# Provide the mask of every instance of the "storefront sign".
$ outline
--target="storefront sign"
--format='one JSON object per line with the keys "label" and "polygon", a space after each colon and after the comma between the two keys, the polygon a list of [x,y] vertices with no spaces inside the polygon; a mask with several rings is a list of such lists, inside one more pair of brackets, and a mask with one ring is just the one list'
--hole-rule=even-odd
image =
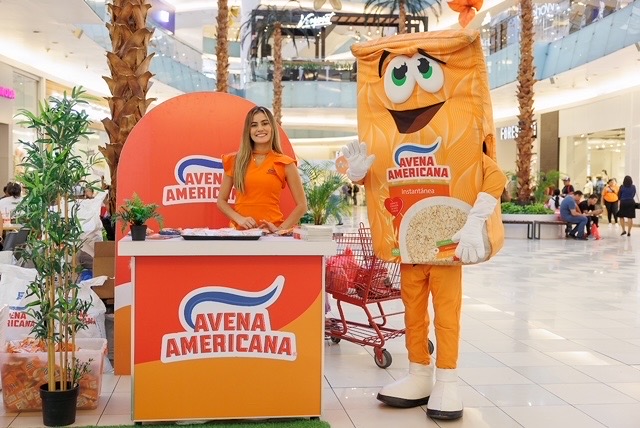
{"label": "storefront sign", "polygon": [[309,13],[306,15],[302,14],[299,21],[296,26],[296,28],[309,29],[318,28],[326,26],[331,25],[331,19],[336,13],[332,12],[321,16],[317,16],[313,13]]}
{"label": "storefront sign", "polygon": [[13,89],[5,87],[0,86],[0,97],[3,98],[11,99],[15,99],[16,95],[15,91]]}
{"label": "storefront sign", "polygon": [[[555,3],[544,3],[542,4],[535,4],[533,13],[535,18],[554,17],[555,13],[560,7],[560,5]],[[568,8],[568,3],[567,6]]]}
{"label": "storefront sign", "polygon": [[[512,125],[505,127],[499,128],[500,140],[514,140],[518,137],[519,133],[519,125]],[[533,136],[535,139],[537,136],[537,121],[532,122]]]}

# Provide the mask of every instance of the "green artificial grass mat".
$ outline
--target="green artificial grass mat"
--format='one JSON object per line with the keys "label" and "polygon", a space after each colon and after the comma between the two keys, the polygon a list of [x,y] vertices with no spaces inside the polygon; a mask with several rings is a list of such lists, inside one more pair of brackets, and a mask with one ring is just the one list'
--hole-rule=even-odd
{"label": "green artificial grass mat", "polygon": [[212,421],[202,424],[192,424],[188,425],[184,424],[158,423],[145,423],[142,425],[126,425],[102,426],[99,428],[138,428],[142,427],[159,428],[182,428],[186,427],[195,428],[205,428],[209,427],[220,428],[330,428],[329,423],[319,420],[298,420],[248,421],[245,420],[241,421]]}

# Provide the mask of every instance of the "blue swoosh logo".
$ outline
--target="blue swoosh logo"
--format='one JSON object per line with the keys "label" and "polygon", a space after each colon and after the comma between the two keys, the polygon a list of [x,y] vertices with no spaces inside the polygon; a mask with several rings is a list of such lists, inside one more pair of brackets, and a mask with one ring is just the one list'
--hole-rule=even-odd
{"label": "blue swoosh logo", "polygon": [[196,306],[204,302],[220,303],[243,307],[259,306],[269,301],[279,291],[279,287],[275,287],[271,290],[261,295],[249,296],[242,296],[228,292],[218,291],[209,291],[198,294],[190,298],[186,303],[184,307],[184,317],[185,321],[191,328],[195,327],[192,317],[192,314]]}
{"label": "blue swoosh logo", "polygon": [[441,140],[439,140],[430,146],[416,145],[408,144],[402,146],[398,148],[395,154],[394,160],[396,165],[400,166],[400,156],[404,153],[421,154],[425,155],[430,154],[436,151],[439,147]]}
{"label": "blue swoosh logo", "polygon": [[194,159],[188,159],[181,163],[177,171],[178,180],[185,185],[185,170],[190,167],[195,166],[199,166],[212,169],[222,169],[223,165],[221,161],[211,160],[213,159],[192,158]]}

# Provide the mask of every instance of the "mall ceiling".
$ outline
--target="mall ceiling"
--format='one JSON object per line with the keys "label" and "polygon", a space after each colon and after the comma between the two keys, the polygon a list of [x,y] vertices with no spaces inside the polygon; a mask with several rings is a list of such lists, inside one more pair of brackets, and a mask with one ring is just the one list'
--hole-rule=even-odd
{"label": "mall ceiling", "polygon": [[[83,85],[96,95],[108,96],[108,89],[101,76],[108,74],[104,50],[86,36],[78,33],[76,25],[82,23],[99,24],[100,20],[83,0],[64,0],[66,7],[60,7],[61,0],[0,0],[0,14],[3,18],[3,24],[0,28],[0,60],[68,85]],[[536,84],[536,112],[541,113],[614,95],[640,86],[640,51],[631,46],[599,60],[554,77],[554,84],[548,78]],[[215,0],[165,0],[175,5],[177,11],[176,22],[176,37],[196,47],[201,46],[203,26],[215,23]],[[515,83],[491,91],[495,122],[513,121],[517,110],[515,95]],[[155,81],[149,95],[161,101],[179,95],[179,91]],[[438,22],[431,18],[430,25],[431,29],[440,29],[455,25],[455,16],[443,5],[444,12]],[[486,13],[497,4],[502,10],[507,3],[496,0],[485,1],[485,10],[472,22],[471,26],[479,26]],[[343,1],[345,13],[362,10],[362,3]],[[312,1],[306,0],[301,2],[303,7],[312,8]]]}

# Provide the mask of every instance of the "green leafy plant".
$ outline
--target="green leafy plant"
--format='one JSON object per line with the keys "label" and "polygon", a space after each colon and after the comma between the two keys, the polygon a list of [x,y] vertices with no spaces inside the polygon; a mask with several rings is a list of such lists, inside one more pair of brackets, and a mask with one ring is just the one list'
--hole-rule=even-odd
{"label": "green leafy plant", "polygon": [[302,172],[303,184],[307,201],[308,211],[303,218],[303,222],[307,221],[317,225],[325,224],[330,217],[338,218],[342,215],[349,215],[351,211],[349,204],[340,196],[335,194],[348,182],[346,177],[333,170],[330,162],[324,162],[320,164],[312,164],[307,161],[303,160],[300,166]]}
{"label": "green leafy plant", "polygon": [[548,198],[548,189],[551,187],[556,187],[560,181],[561,173],[555,170],[544,172],[539,172],[536,178],[536,185],[533,192],[535,202],[541,204],[545,203]]}
{"label": "green leafy plant", "polygon": [[78,331],[87,327],[86,315],[93,302],[78,299],[79,286],[74,281],[80,269],[76,264],[76,256],[83,244],[81,223],[78,214],[79,206],[73,202],[74,189],[79,183],[96,184],[89,181],[91,167],[97,163],[95,157],[85,158],[78,154],[77,143],[90,134],[88,115],[78,107],[84,103],[82,88],[73,88],[71,96],[64,95],[62,99],[52,97],[40,104],[38,115],[23,109],[17,114],[25,119],[20,124],[36,130],[37,138],[34,142],[19,141],[24,145],[25,155],[21,164],[22,171],[17,178],[23,187],[26,195],[16,209],[18,219],[30,232],[22,257],[30,261],[37,271],[36,279],[28,286],[27,297],[33,296],[34,300],[27,305],[27,312],[35,321],[31,332],[46,345],[48,361],[48,391],[57,391],[56,380],[61,390],[77,386],[81,376],[88,371],[88,364],[79,364],[75,355],[75,338]]}
{"label": "green leafy plant", "polygon": [[555,212],[547,208],[542,204],[521,205],[517,203],[509,202],[505,202],[501,204],[501,210],[502,214],[552,214]]}
{"label": "green leafy plant", "polygon": [[124,232],[127,226],[137,225],[137,226],[146,224],[147,221],[154,218],[159,224],[161,228],[163,224],[163,219],[158,210],[159,206],[155,203],[145,204],[135,192],[131,199],[126,199],[124,203],[119,208],[113,217],[113,221],[119,220],[122,224],[122,231]]}

